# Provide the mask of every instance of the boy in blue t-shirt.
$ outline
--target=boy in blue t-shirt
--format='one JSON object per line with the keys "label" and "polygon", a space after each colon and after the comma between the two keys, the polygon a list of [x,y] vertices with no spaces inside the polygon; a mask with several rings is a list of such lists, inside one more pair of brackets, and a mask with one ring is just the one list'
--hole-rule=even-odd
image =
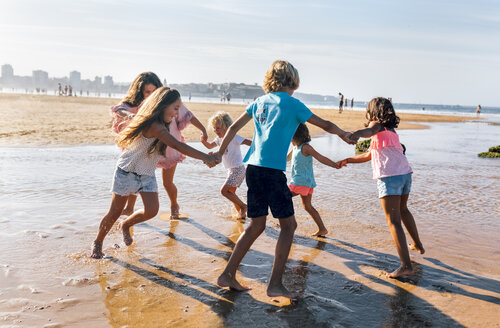
{"label": "boy in blue t-shirt", "polygon": [[357,140],[351,140],[351,133],[345,132],[334,124],[315,115],[301,102],[297,99],[292,97],[293,92],[299,87],[299,77],[298,72],[290,62],[278,60],[273,63],[266,73],[263,88],[267,94],[255,100],[237,120],[228,129],[217,154],[220,160],[230,142],[238,131],[252,119],[255,125],[254,137],[250,148],[244,160],[247,164],[246,179],[248,188],[247,197],[248,210],[247,215],[251,220],[250,224],[237,241],[224,272],[219,277],[217,283],[220,287],[228,287],[235,290],[242,291],[251,289],[240,284],[235,277],[236,271],[241,261],[253,243],[264,231],[269,207],[275,218],[279,219],[281,229],[276,248],[276,254],[267,291],[267,295],[271,297],[281,296],[291,298],[297,298],[297,294],[289,291],[282,285],[282,278],[297,225],[295,219],[291,192],[288,187],[285,174],[287,153],[292,138],[299,124],[308,122],[321,128],[327,132],[338,135],[347,143],[355,144]]}

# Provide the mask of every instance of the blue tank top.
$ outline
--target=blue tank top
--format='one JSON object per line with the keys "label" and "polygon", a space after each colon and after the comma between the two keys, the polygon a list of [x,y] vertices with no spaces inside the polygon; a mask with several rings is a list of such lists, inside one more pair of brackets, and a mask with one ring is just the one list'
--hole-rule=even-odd
{"label": "blue tank top", "polygon": [[312,188],[316,187],[314,176],[313,167],[313,157],[309,155],[310,156],[304,156],[302,153],[302,146],[309,143],[305,143],[297,147],[294,146],[292,154],[291,184],[298,186],[306,186]]}

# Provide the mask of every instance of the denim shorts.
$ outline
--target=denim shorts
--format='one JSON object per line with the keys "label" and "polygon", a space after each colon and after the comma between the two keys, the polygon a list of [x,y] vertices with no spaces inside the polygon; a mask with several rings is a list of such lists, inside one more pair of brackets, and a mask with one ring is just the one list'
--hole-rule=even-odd
{"label": "denim shorts", "polygon": [[294,211],[292,199],[292,194],[287,185],[286,177],[283,171],[277,169],[248,165],[246,172],[246,179],[248,188],[247,195],[247,203],[248,208],[247,213],[248,217],[255,218],[268,215],[268,209],[270,207],[273,217],[280,219],[289,217],[294,215]]}
{"label": "denim shorts", "polygon": [[113,179],[111,192],[118,194],[118,195],[125,196],[132,194],[135,194],[139,192],[158,192],[158,188],[156,178],[155,176],[142,175],[132,172],[127,172],[117,166]]}
{"label": "denim shorts", "polygon": [[386,196],[393,195],[402,195],[409,194],[411,189],[412,179],[412,173],[387,177],[377,179],[377,186],[380,199]]}

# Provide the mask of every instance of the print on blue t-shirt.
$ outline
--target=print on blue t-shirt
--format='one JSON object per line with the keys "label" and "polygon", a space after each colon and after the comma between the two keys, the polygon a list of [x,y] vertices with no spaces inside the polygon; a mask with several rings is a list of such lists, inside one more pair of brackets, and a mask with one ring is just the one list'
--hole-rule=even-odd
{"label": "print on blue t-shirt", "polygon": [[282,170],[286,170],[286,158],[289,145],[294,134],[299,124],[307,121],[313,114],[304,104],[297,99],[284,92],[272,92],[256,99],[256,101],[247,107],[246,112],[253,118],[255,129],[253,140],[250,148],[244,160],[247,164]]}
{"label": "print on blue t-shirt", "polygon": [[263,123],[266,121],[267,117],[267,106],[264,104],[262,104],[262,107],[259,106],[256,112],[256,118],[255,118],[259,123]]}

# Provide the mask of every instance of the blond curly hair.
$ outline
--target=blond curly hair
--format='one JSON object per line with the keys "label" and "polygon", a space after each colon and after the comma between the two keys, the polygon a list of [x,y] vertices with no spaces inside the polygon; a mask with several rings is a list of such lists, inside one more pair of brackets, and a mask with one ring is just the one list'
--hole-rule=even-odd
{"label": "blond curly hair", "polygon": [[208,123],[210,126],[214,127],[214,128],[218,126],[227,129],[231,126],[233,122],[231,117],[227,112],[221,111],[219,111],[209,118]]}
{"label": "blond curly hair", "polygon": [[287,61],[281,60],[276,60],[267,71],[264,79],[263,88],[266,93],[281,91],[284,87],[288,87],[294,90],[298,89],[300,82],[299,75],[297,70],[292,64]]}

